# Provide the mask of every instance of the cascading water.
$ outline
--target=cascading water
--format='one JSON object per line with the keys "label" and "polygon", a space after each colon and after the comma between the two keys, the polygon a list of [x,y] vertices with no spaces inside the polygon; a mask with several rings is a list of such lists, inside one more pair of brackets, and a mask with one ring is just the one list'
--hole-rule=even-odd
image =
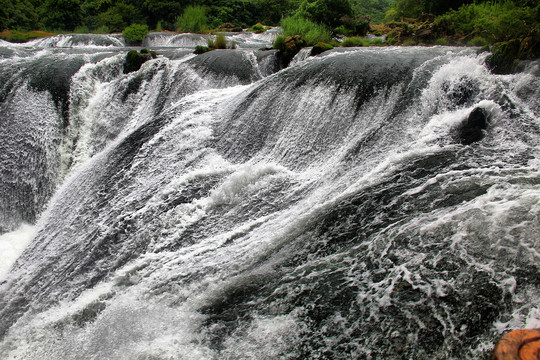
{"label": "cascading water", "polygon": [[28,44],[33,47],[42,48],[54,48],[63,47],[67,48],[78,47],[92,47],[90,46],[102,47],[106,46],[111,47],[121,47],[125,46],[125,42],[123,38],[120,34],[117,35],[113,34],[109,35],[89,34],[69,34],[65,35],[60,35],[34,40]]}
{"label": "cascading water", "polygon": [[[157,48],[155,47],[167,47],[192,48],[198,45],[203,46],[207,46],[208,39],[215,39],[215,35],[206,35],[186,33],[181,34],[161,32],[147,34],[142,46]],[[270,47],[281,31],[280,28],[272,28],[262,33],[258,34],[246,31],[235,33],[224,33],[229,44],[234,43],[237,48],[244,49],[254,49]]]}
{"label": "cascading water", "polygon": [[[540,123],[538,62],[516,75],[492,76],[472,48],[383,48],[334,51],[298,62],[278,72],[274,53],[249,50],[215,51],[197,56],[171,48],[130,75],[121,73],[125,51],[93,48],[1,52],[2,101],[1,135],[0,249],[9,248],[0,258],[11,264],[27,242],[32,238],[7,275],[0,267],[0,357],[8,359],[330,359],[425,358],[436,359],[485,357],[505,329],[540,326],[538,261],[540,257]],[[463,140],[463,125],[473,113],[481,113],[488,119],[488,129],[470,144]]]}

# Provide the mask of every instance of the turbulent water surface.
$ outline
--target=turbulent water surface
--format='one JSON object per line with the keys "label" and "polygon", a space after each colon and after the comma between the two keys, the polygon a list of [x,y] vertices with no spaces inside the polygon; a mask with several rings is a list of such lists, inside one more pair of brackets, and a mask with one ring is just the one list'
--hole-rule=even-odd
{"label": "turbulent water surface", "polygon": [[[126,50],[119,36],[64,35],[23,45],[0,44],[0,359],[457,359],[486,357],[501,334],[508,329],[540,327],[540,99],[539,63],[529,63],[518,75],[492,75],[483,64],[485,55],[467,48],[364,48],[330,51],[316,57],[301,56],[283,70],[275,52],[256,49],[269,44],[275,34],[234,36],[239,49],[213,51],[196,57],[189,48],[203,41],[198,36],[150,34],[145,45],[157,48],[158,58],[145,63],[138,72],[122,73]],[[473,141],[463,140],[464,124],[478,112],[488,120],[487,128]]]}

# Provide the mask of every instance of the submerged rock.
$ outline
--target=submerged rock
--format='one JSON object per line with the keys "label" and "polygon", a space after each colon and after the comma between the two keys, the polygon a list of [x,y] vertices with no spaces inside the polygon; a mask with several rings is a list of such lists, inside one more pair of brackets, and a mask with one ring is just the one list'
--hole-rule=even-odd
{"label": "submerged rock", "polygon": [[484,136],[483,130],[487,129],[489,121],[488,113],[484,109],[477,107],[470,113],[468,117],[461,125],[458,130],[458,135],[460,142],[464,145],[468,145],[481,140]]}

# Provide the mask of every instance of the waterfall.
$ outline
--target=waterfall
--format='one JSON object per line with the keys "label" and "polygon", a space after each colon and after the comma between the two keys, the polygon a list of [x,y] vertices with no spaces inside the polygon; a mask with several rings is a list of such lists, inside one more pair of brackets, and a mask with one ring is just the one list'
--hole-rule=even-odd
{"label": "waterfall", "polygon": [[281,71],[274,52],[249,49],[214,51],[197,56],[183,50],[162,49],[137,72],[122,74],[125,51],[121,47],[19,48],[0,43],[1,53],[0,152],[0,260],[8,264],[0,268],[0,358],[5,359],[298,359],[317,358],[340,359],[412,358],[453,359],[486,357],[504,330],[540,326],[539,288],[540,232],[539,62],[530,62],[516,75],[492,75],[484,65],[484,55],[471,48],[430,47],[336,49],[315,57],[303,57]]}
{"label": "waterfall", "polygon": [[82,47],[121,47],[125,46],[125,42],[123,38],[120,34],[116,35],[86,34],[68,34],[64,35],[59,35],[33,40],[27,45],[38,48],[55,48],[59,47],[63,48]]}

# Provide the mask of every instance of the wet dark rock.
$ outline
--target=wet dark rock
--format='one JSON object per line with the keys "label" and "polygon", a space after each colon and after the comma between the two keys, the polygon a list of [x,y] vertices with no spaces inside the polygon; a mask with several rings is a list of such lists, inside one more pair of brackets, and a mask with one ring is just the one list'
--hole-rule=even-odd
{"label": "wet dark rock", "polygon": [[137,71],[141,68],[142,64],[151,59],[155,58],[155,53],[153,54],[149,51],[143,48],[140,53],[135,50],[130,50],[126,56],[126,59],[123,66],[123,73],[126,74],[132,72]]}
{"label": "wet dark rock", "polygon": [[259,75],[248,57],[244,56],[242,52],[230,49],[217,49],[197,56],[190,60],[189,63],[203,76],[209,75],[216,79],[224,79],[234,77],[242,84],[247,84],[260,79],[260,73]]}
{"label": "wet dark rock", "polygon": [[464,145],[468,145],[481,140],[484,136],[483,130],[487,129],[489,121],[489,117],[487,113],[484,109],[480,108],[475,108],[469,115],[467,119],[463,122],[459,128],[458,133],[459,138],[460,142]]}
{"label": "wet dark rock", "polygon": [[[63,59],[58,58],[50,59],[49,58],[34,62],[27,68],[22,70],[21,75],[27,76],[31,79],[29,83],[30,87],[38,91],[48,91],[51,95],[56,105],[61,111],[64,128],[69,124],[69,96],[72,76],[86,63],[82,57],[67,57]],[[7,86],[4,90],[8,90],[11,86]],[[4,97],[0,94],[0,99]]]}
{"label": "wet dark rock", "polygon": [[277,72],[282,69],[281,63],[277,55],[278,50],[272,49],[267,50],[261,50],[254,52],[258,63],[261,74],[265,77]]}
{"label": "wet dark rock", "polygon": [[283,41],[276,41],[277,45],[276,47],[279,51],[278,56],[280,57],[283,67],[287,67],[296,54],[304,47],[307,45],[303,38],[299,35],[293,36],[288,36],[283,39]]}

